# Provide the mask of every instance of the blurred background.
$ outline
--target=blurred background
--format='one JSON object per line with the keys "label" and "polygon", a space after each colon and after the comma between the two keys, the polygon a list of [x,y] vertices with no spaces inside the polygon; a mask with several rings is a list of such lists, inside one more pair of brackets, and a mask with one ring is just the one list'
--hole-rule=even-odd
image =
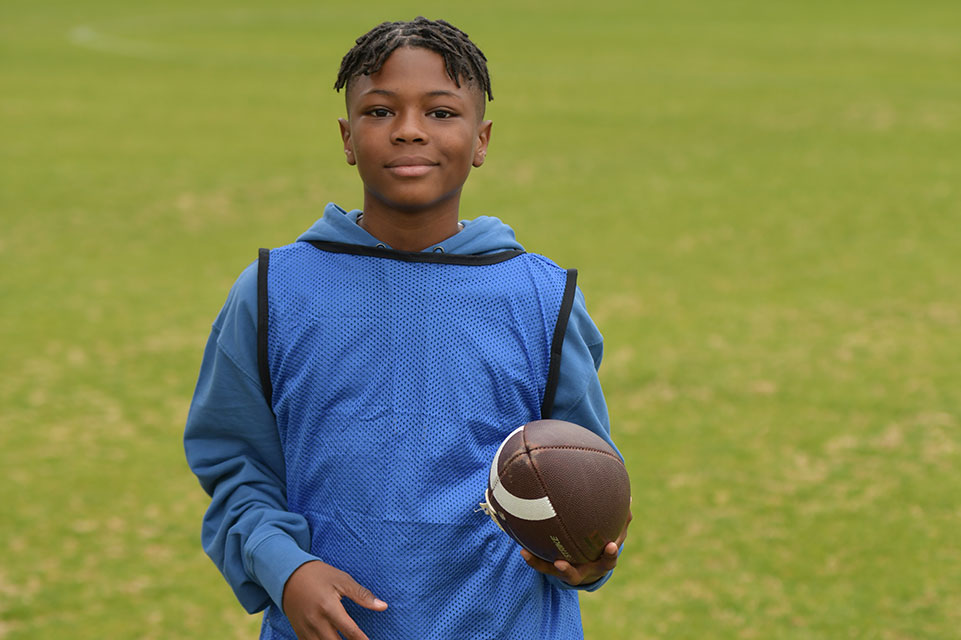
{"label": "blurred background", "polygon": [[182,429],[209,328],[237,274],[256,257],[256,248],[290,243],[332,200],[350,209],[361,204],[360,180],[344,162],[335,119],[343,114],[343,96],[331,90],[341,58],[357,37],[382,20],[444,17],[470,34],[489,58],[495,100],[487,109],[494,126],[488,161],[467,183],[462,216],[495,215],[512,224],[524,245],[580,272],[580,284],[607,343],[602,374],[617,442],[632,474],[635,518],[620,568],[606,588],[582,598],[587,638],[961,639],[961,30],[961,5],[953,1],[889,2],[634,1],[441,3],[176,0],[3,1],[0,16],[0,638],[254,638],[260,618],[246,616],[199,545],[200,519],[208,501],[182,458]]}

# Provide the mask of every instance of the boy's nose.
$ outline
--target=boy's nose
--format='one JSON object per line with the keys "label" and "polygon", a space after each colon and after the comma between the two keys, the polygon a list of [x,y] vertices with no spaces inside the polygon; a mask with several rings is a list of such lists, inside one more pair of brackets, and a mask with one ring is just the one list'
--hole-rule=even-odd
{"label": "boy's nose", "polygon": [[392,138],[395,143],[400,143],[413,142],[422,143],[427,140],[427,134],[419,119],[416,115],[407,115],[397,117],[395,121],[396,123]]}

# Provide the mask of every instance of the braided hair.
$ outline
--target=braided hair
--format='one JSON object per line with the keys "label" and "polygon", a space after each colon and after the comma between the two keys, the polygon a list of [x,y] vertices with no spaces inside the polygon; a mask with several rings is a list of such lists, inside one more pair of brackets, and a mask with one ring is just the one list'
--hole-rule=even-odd
{"label": "braided hair", "polygon": [[383,22],[356,40],[356,44],[343,58],[334,87],[338,91],[342,88],[347,88],[352,79],[362,75],[370,75],[379,71],[392,53],[398,48],[404,46],[429,49],[439,54],[444,60],[448,75],[459,88],[463,77],[469,84],[475,84],[490,101],[493,97],[485,56],[464,32],[443,20],[432,21],[421,16],[411,21]]}

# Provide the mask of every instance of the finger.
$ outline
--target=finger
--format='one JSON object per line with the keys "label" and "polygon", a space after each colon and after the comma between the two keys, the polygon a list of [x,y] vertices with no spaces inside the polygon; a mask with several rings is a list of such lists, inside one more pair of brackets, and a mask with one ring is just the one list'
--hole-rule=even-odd
{"label": "finger", "polygon": [[296,636],[299,640],[340,640],[341,637],[331,620],[333,616],[332,612],[318,612],[300,620],[301,624],[296,624],[292,619],[291,624],[294,629]]}
{"label": "finger", "polygon": [[526,563],[533,569],[541,573],[552,575],[556,577],[560,577],[560,573],[556,569],[553,564],[537,557],[527,550],[522,548],[520,552]]}
{"label": "finger", "polygon": [[346,580],[340,590],[341,594],[362,607],[376,611],[382,611],[388,608],[388,604],[378,598],[368,589],[358,583],[348,576],[345,576]]}
{"label": "finger", "polygon": [[552,565],[535,556],[524,548],[520,549],[520,554],[527,564],[532,568],[538,571],[550,570]]}
{"label": "finger", "polygon": [[[338,606],[336,611],[330,611],[330,622],[332,626],[333,635],[329,637],[334,640],[340,637],[335,633],[339,631],[344,640],[369,640],[368,636],[360,629],[342,606]],[[324,639],[328,636],[320,636]]]}
{"label": "finger", "polygon": [[564,560],[557,560],[552,564],[559,574],[559,577],[570,584],[575,585],[579,584],[582,581],[583,577],[580,570],[575,566]]}
{"label": "finger", "polygon": [[600,558],[594,563],[594,567],[604,573],[605,573],[613,569],[617,566],[619,555],[619,548],[616,543],[611,542],[607,544]]}
{"label": "finger", "polygon": [[369,640],[349,615],[340,600],[335,593],[317,603],[317,608],[309,613],[301,622],[301,628],[294,627],[299,640],[340,640],[344,638],[351,640]]}
{"label": "finger", "polygon": [[[341,636],[333,624],[327,620],[323,620],[309,629],[309,635],[301,636],[298,632],[298,638],[313,640],[340,640]],[[364,638],[365,636],[360,636]]]}
{"label": "finger", "polygon": [[[376,611],[383,611],[388,607],[387,603],[379,599],[368,589],[355,581],[347,574],[343,574],[344,579],[337,587],[339,593],[362,607]],[[349,615],[341,603],[337,602],[336,606],[329,611],[329,618],[335,630],[339,632],[345,640],[370,640]]]}
{"label": "finger", "polygon": [[617,548],[624,544],[625,539],[626,540],[628,528],[633,518],[632,512],[629,510],[628,518],[621,532],[616,541]]}

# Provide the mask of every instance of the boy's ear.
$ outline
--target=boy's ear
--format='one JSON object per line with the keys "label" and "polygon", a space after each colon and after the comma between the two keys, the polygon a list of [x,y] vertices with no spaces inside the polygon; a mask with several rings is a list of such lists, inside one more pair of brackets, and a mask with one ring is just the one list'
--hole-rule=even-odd
{"label": "boy's ear", "polygon": [[351,137],[349,121],[344,118],[339,118],[338,122],[342,139],[344,144],[344,150],[347,162],[350,165],[356,165],[356,162],[350,139]]}
{"label": "boy's ear", "polygon": [[480,123],[478,131],[478,143],[475,150],[473,161],[473,167],[479,167],[484,163],[491,134],[492,125],[492,121],[487,120]]}

